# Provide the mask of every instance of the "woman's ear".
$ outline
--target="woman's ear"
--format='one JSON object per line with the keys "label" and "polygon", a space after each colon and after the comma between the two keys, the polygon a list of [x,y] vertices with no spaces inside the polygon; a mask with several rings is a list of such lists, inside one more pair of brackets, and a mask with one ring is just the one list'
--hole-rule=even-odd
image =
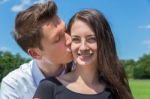
{"label": "woman's ear", "polygon": [[30,56],[34,59],[41,59],[42,55],[41,54],[41,50],[38,48],[29,48],[28,51],[27,51]]}

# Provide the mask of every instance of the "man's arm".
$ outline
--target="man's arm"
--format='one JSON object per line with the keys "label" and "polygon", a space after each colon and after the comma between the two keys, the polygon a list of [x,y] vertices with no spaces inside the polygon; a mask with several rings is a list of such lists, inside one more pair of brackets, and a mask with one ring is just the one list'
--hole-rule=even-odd
{"label": "man's arm", "polygon": [[31,96],[32,98],[35,91],[35,89],[32,83],[32,81],[29,75],[25,72],[24,73],[25,69],[21,70],[22,69],[17,69],[11,72],[6,76],[3,79],[1,83],[0,94],[0,99],[32,99]]}
{"label": "man's arm", "polygon": [[[19,97],[17,92],[15,88],[16,84],[15,86],[15,82],[11,81],[7,81],[7,79],[5,82],[4,78],[1,83],[0,94],[0,99],[19,99]],[[20,90],[21,90],[21,89],[20,88]]]}

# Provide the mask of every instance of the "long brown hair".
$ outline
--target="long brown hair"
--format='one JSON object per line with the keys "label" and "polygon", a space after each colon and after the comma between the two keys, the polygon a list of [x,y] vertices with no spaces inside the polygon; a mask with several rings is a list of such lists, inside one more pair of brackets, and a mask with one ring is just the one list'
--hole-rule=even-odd
{"label": "long brown hair", "polygon": [[72,25],[76,20],[80,20],[84,22],[89,25],[94,32],[96,37],[97,43],[97,54],[98,52],[97,59],[98,61],[97,66],[99,78],[99,80],[105,82],[107,85],[112,91],[116,97],[116,99],[131,99],[133,98],[131,92],[126,75],[123,67],[121,64],[117,55],[113,34],[109,25],[109,24],[103,14],[97,10],[93,9],[86,9],[88,10],[83,10],[75,14],[71,19],[68,24],[68,32],[70,33]]}

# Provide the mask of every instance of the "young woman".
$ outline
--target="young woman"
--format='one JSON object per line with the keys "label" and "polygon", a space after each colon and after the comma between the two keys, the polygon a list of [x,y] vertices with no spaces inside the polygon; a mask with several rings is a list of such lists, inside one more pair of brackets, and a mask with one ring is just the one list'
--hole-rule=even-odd
{"label": "young woman", "polygon": [[75,64],[74,68],[71,72],[66,74],[59,77],[53,78],[52,77],[42,81],[35,94],[35,97],[37,97],[40,99],[133,99],[126,75],[124,70],[123,67],[119,61],[116,50],[115,45],[114,38],[110,27],[106,19],[103,15],[102,13],[97,10],[89,9],[85,10],[83,10],[75,14],[71,19],[68,26],[68,33],[70,33],[72,40],[71,48],[74,59],[74,64]]}

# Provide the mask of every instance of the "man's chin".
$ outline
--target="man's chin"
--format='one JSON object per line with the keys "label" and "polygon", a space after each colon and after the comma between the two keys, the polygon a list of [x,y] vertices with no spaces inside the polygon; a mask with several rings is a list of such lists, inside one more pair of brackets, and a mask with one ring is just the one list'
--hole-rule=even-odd
{"label": "man's chin", "polygon": [[67,64],[73,61],[73,58],[69,58],[68,60],[63,63],[66,64]]}
{"label": "man's chin", "polygon": [[63,61],[62,65],[63,64],[66,64],[71,62],[72,60],[73,62],[73,55],[72,54],[69,54],[65,55],[66,56],[62,59]]}

